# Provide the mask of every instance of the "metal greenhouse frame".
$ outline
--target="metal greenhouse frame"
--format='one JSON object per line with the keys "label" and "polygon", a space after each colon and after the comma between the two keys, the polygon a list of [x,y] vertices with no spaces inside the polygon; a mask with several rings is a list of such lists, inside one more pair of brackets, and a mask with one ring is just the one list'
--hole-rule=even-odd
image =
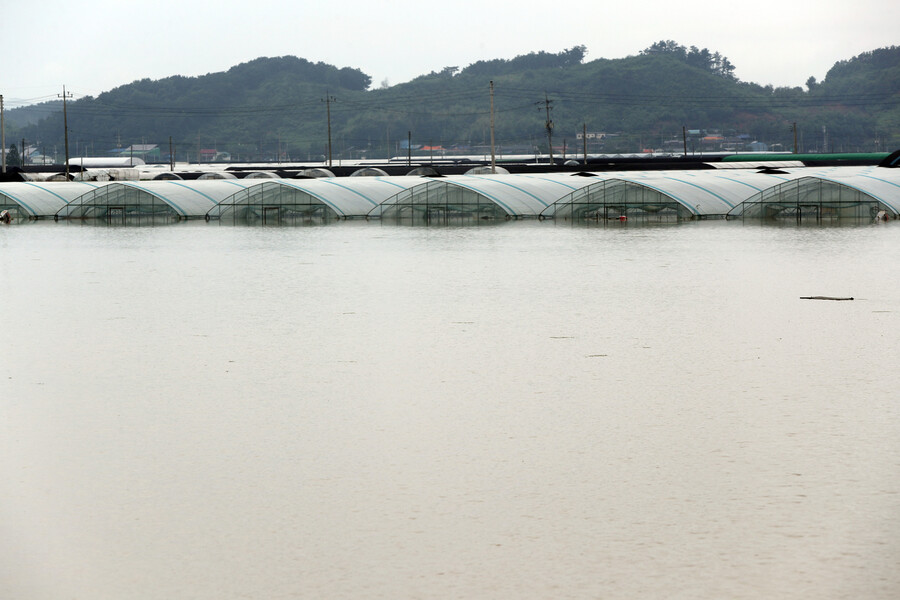
{"label": "metal greenhouse frame", "polygon": [[380,216],[383,220],[405,224],[473,224],[503,221],[511,219],[536,218],[561,197],[592,183],[589,179],[567,175],[468,175],[443,177],[439,179],[432,179],[394,196],[372,211],[371,216]]}
{"label": "metal greenhouse frame", "polygon": [[855,177],[840,180],[818,176],[803,177],[776,185],[753,196],[729,213],[728,218],[748,220],[809,222],[870,221],[883,212],[891,218],[900,217],[896,200],[876,196],[873,190],[860,189],[860,183],[865,184],[865,175],[860,174]]}
{"label": "metal greenhouse frame", "polygon": [[85,182],[48,182],[44,183],[30,182],[9,182],[0,184],[0,211],[8,211],[13,221],[52,218],[71,202],[86,192],[107,185],[103,183]]}
{"label": "metal greenhouse frame", "polygon": [[183,220],[204,218],[209,209],[237,190],[261,184],[264,180],[223,180],[184,181],[164,180],[142,182],[123,182],[111,183],[78,197],[57,213],[58,218],[87,220],[111,224],[151,225],[169,223]]}
{"label": "metal greenhouse frame", "polygon": [[208,211],[206,220],[218,220],[221,224],[266,225],[291,225],[320,224],[339,219],[364,218],[384,200],[421,182],[422,177],[360,177],[352,179],[348,178],[290,179],[269,180],[247,189],[230,195]]}

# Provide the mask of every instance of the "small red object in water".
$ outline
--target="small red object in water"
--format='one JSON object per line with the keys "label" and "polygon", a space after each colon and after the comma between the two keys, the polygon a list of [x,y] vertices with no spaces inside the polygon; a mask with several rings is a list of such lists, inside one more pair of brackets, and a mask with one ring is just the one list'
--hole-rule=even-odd
{"label": "small red object in water", "polygon": [[619,222],[620,221],[626,221],[628,216],[622,215],[618,217]]}

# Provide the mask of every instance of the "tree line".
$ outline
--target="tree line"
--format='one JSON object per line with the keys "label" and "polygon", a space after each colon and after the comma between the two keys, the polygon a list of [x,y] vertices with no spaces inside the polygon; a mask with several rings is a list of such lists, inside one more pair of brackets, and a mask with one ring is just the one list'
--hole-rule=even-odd
{"label": "tree line", "polygon": [[[820,83],[811,77],[804,87],[775,87],[740,81],[730,60],[718,52],[665,40],[654,43],[634,57],[586,60],[586,46],[576,46],[557,52],[535,52],[508,59],[482,60],[464,67],[449,66],[398,85],[372,87],[371,78],[360,70],[307,61],[296,57],[261,58],[205,76],[139,80],[96,96],[68,102],[70,156],[106,155],[134,144],[158,144],[167,151],[170,137],[178,160],[196,160],[200,149],[211,148],[231,154],[233,160],[317,160],[327,154],[329,125],[333,155],[338,158],[380,157],[406,153],[409,140],[420,154],[483,152],[490,139],[490,85],[492,81],[496,142],[505,153],[547,152],[547,113],[553,125],[554,151],[582,152],[581,132],[592,132],[590,152],[630,152],[672,146],[688,131],[714,132],[722,139],[764,142],[776,148],[790,149],[796,122],[805,151],[889,151],[900,145],[900,47],[878,49],[836,64]],[[9,112],[8,135],[38,146],[47,154],[62,154],[63,120],[58,103],[48,103],[43,119],[33,122],[36,107],[29,107],[32,122],[16,123],[15,110]]]}

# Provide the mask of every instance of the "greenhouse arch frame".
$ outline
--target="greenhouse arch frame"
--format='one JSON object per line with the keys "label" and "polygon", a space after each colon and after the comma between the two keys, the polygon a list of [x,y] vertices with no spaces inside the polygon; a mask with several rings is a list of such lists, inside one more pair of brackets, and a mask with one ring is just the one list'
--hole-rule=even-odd
{"label": "greenhouse arch frame", "polygon": [[[729,219],[757,220],[768,221],[776,220],[817,221],[862,221],[874,219],[881,213],[895,219],[900,217],[900,203],[872,188],[881,187],[877,183],[867,187],[866,174],[858,174],[852,177],[838,179],[819,175],[799,177],[773,186],[756,194],[737,206],[728,215]],[[870,178],[879,183],[896,186],[900,190],[900,184],[880,178]]]}

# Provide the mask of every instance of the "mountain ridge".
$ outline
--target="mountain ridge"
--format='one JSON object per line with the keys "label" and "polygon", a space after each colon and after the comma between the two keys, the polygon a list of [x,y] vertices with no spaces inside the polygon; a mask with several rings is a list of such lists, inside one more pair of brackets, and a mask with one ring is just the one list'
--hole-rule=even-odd
{"label": "mountain ridge", "polygon": [[[202,148],[216,148],[247,160],[322,157],[327,151],[327,132],[330,124],[333,153],[347,158],[404,153],[407,141],[443,151],[471,151],[489,142],[492,81],[496,143],[507,151],[547,151],[547,120],[552,124],[553,145],[581,149],[581,132],[593,133],[591,152],[620,152],[665,147],[687,139],[686,131],[714,134],[691,138],[696,145],[709,136],[739,144],[758,141],[776,149],[791,149],[794,122],[801,133],[799,142],[803,151],[883,151],[900,144],[900,47],[880,48],[834,64],[820,83],[810,76],[806,87],[776,88],[738,80],[726,56],[667,40],[655,43],[637,55],[616,59],[584,60],[585,46],[575,46],[556,53],[541,51],[506,59],[478,61],[465,67],[448,67],[393,86],[372,87],[371,77],[358,69],[314,63],[295,56],[261,57],[215,73],[192,77],[177,75],[158,80],[142,79],[68,103],[69,139],[86,155],[102,155],[120,146],[141,143],[165,145],[171,136],[188,159]],[[58,102],[48,106],[43,119],[24,124],[15,122],[18,109],[9,110],[7,124],[11,139],[26,138],[45,148],[63,143],[62,117]]]}

